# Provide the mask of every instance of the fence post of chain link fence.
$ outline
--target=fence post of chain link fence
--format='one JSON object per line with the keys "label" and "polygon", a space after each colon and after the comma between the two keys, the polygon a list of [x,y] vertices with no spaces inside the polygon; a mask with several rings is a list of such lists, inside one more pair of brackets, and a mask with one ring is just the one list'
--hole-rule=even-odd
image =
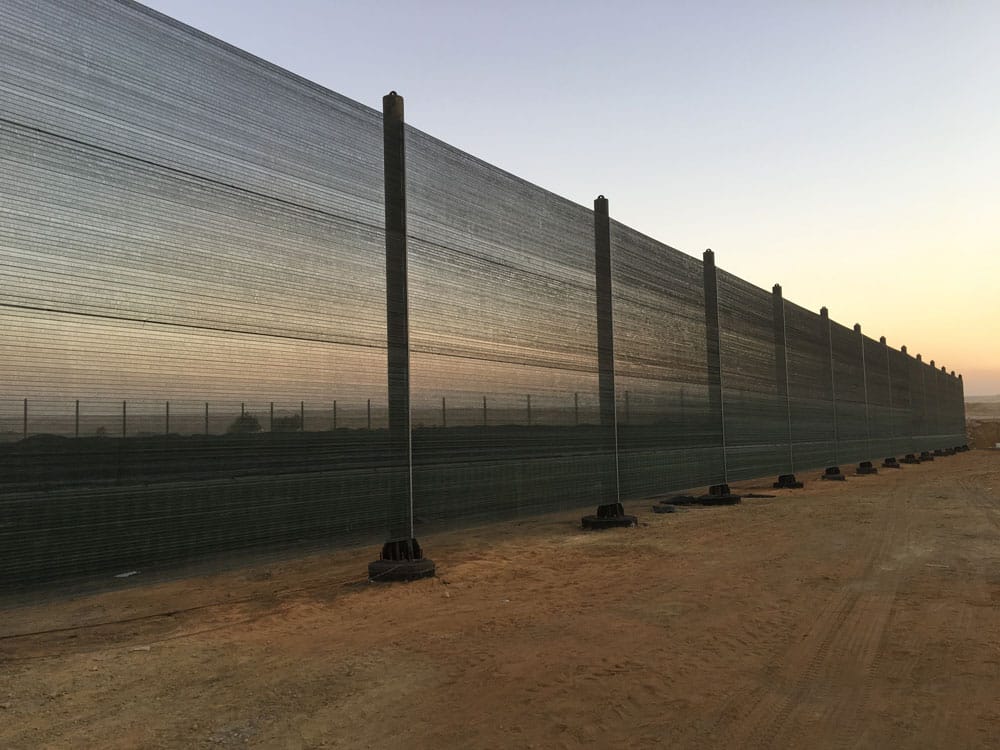
{"label": "fence post of chain link fence", "polygon": [[403,98],[393,91],[383,97],[383,122],[385,217],[388,412],[388,538],[382,548],[380,559],[369,564],[369,579],[376,581],[410,580],[434,575],[434,562],[425,558],[413,532],[413,495],[408,306],[407,269],[407,211],[406,204],[404,106]]}
{"label": "fence post of chain link fence", "polygon": [[703,272],[706,336],[708,398],[710,419],[720,426],[723,473],[723,482],[728,483],[728,464],[723,393],[721,354],[721,335],[720,328],[717,278],[714,253],[710,248],[703,252]]}
{"label": "fence post of chain link fence", "polygon": [[[614,462],[608,461],[605,476],[613,471],[614,502],[603,502],[598,506],[596,514],[582,517],[583,528],[597,529],[621,526],[635,526],[637,522],[636,516],[626,515],[620,500],[620,483],[615,381],[612,270],[609,204],[605,196],[599,195],[594,202],[595,281],[600,429],[599,451],[603,457],[612,458]],[[608,501],[608,491],[602,491],[602,501]]]}

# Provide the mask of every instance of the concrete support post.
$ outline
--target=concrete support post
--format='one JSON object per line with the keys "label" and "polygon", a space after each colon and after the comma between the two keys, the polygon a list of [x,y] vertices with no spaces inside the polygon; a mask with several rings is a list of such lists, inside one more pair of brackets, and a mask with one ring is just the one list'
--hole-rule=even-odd
{"label": "concrete support post", "polygon": [[896,453],[894,421],[893,386],[891,363],[889,349],[887,342],[886,337],[882,336],[879,341],[883,348],[886,359],[887,370],[889,421],[890,443],[892,447],[892,452]]}
{"label": "concrete support post", "polygon": [[728,469],[721,357],[721,346],[716,265],[713,251],[709,249],[703,253],[703,276],[705,311],[708,391],[710,419],[719,425],[721,440],[723,471],[724,482],[728,484]]}
{"label": "concrete support post", "polygon": [[616,425],[614,354],[613,327],[613,307],[611,277],[611,256],[609,208],[607,199],[603,196],[598,196],[594,203],[595,239],[595,260],[597,307],[597,331],[600,423],[603,427],[614,430]]}
{"label": "concrete support post", "polygon": [[784,304],[782,288],[779,284],[774,284],[772,291],[772,312],[775,358],[775,381],[777,386],[778,398],[784,401],[786,414],[789,462],[789,473],[794,474],[795,470],[791,404],[789,382],[786,341],[786,329]]}
{"label": "concrete support post", "polygon": [[963,445],[968,443],[966,410],[964,396],[964,384],[963,375],[959,372],[958,377],[957,391],[958,389],[957,397],[959,400],[960,407],[961,433],[965,438]]}
{"label": "concrete support post", "polygon": [[823,348],[828,354],[828,390],[831,399],[832,409],[834,444],[834,454],[835,464],[839,465],[839,430],[837,408],[836,386],[834,372],[834,357],[833,352],[831,323],[829,317],[828,310],[825,306],[820,309],[820,338],[823,343]]}
{"label": "concrete support post", "polygon": [[[412,513],[412,488],[409,481],[411,460],[408,305],[407,224],[405,165],[404,101],[402,97],[392,92],[383,98],[383,122],[385,213],[387,331],[389,453],[393,476],[390,501],[389,541],[413,538]],[[367,424],[370,430],[370,399]]]}
{"label": "concrete support post", "polygon": [[854,327],[854,331],[857,335],[859,343],[860,360],[863,383],[863,390],[865,406],[866,440],[866,447],[869,459],[872,454],[871,435],[870,416],[869,393],[867,374],[867,366],[864,341],[861,325],[856,323]]}
{"label": "concrete support post", "polygon": [[[582,518],[583,528],[594,529],[636,525],[637,520],[635,516],[626,515],[620,500],[620,487],[617,418],[615,396],[612,269],[610,220],[608,200],[602,194],[594,200],[594,226],[598,369],[599,407],[601,431],[601,453],[613,457],[613,463],[609,462],[609,473],[613,465],[613,497],[605,497],[596,514]],[[612,494],[605,491],[605,496]]]}
{"label": "concrete support post", "polygon": [[388,539],[378,560],[369,564],[369,578],[376,581],[405,580],[433,576],[435,568],[433,562],[425,559],[413,533],[412,450],[410,415],[410,377],[408,315],[406,170],[404,114],[404,99],[394,91],[383,97],[383,126],[385,207],[388,422],[389,491],[388,502]]}

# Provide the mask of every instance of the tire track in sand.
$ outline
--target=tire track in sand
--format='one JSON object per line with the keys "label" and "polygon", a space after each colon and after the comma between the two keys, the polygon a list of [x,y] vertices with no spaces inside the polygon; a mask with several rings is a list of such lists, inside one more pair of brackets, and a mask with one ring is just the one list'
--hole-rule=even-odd
{"label": "tire track in sand", "polygon": [[770,683],[760,691],[751,691],[751,708],[735,711],[737,720],[722,728],[726,747],[801,747],[819,744],[849,747],[856,745],[862,736],[864,713],[870,697],[872,681],[885,645],[884,636],[901,574],[892,559],[904,533],[907,520],[900,502],[900,493],[894,487],[886,493],[876,513],[875,531],[866,538],[867,560],[861,574],[831,597],[819,613],[805,637],[788,651]]}

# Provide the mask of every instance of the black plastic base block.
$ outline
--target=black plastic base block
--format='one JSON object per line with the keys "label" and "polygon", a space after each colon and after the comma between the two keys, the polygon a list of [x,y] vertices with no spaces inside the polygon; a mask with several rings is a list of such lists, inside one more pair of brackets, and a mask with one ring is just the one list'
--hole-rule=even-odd
{"label": "black plastic base block", "polygon": [[584,529],[598,530],[612,528],[634,527],[638,525],[636,516],[625,514],[623,506],[620,502],[599,505],[596,514],[583,517],[581,521]]}
{"label": "black plastic base block", "polygon": [[872,462],[868,461],[860,463],[856,470],[856,474],[861,475],[873,475],[878,474],[878,469],[873,466]]}
{"label": "black plastic base block", "polygon": [[673,513],[677,512],[677,508],[675,505],[671,505],[656,505],[652,506],[652,511],[657,514],[662,514]]}
{"label": "black plastic base block", "polygon": [[901,463],[908,464],[920,464],[922,459],[917,458],[914,454],[906,454],[903,459]]}
{"label": "black plastic base block", "polygon": [[955,448],[956,452],[966,452],[970,450],[969,446],[967,445],[963,445]]}
{"label": "black plastic base block", "polygon": [[787,474],[785,475],[779,475],[777,482],[773,483],[773,488],[778,489],[799,489],[804,487],[804,483],[797,481],[794,474]]}
{"label": "black plastic base block", "polygon": [[845,481],[846,477],[842,473],[838,465],[833,467],[828,467],[821,477],[822,480],[833,481]]}
{"label": "black plastic base block", "polygon": [[376,582],[409,581],[435,576],[435,564],[430,560],[423,557],[421,547],[415,538],[387,541],[383,546],[380,559],[368,564],[369,581]]}
{"label": "black plastic base block", "polygon": [[589,530],[602,530],[612,528],[623,528],[636,527],[638,523],[637,517],[632,515],[625,515],[606,517],[601,517],[597,515],[591,515],[581,518],[582,528]]}
{"label": "black plastic base block", "polygon": [[368,574],[370,582],[387,582],[410,581],[434,576],[436,568],[434,562],[426,558],[422,558],[418,560],[387,560],[381,559],[368,564]]}
{"label": "black plastic base block", "polygon": [[900,464],[895,457],[888,457],[882,462],[882,467],[887,468],[898,469],[902,468]]}
{"label": "black plastic base block", "polygon": [[919,457],[922,462],[933,461],[935,457],[931,453],[927,451],[922,451]]}

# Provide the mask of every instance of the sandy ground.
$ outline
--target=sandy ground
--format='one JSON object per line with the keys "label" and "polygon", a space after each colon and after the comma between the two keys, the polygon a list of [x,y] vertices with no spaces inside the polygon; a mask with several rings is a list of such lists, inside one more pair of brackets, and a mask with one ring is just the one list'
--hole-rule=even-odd
{"label": "sandy ground", "polygon": [[980,419],[969,419],[966,423],[966,429],[970,439],[970,446],[981,448],[994,448],[1000,441],[1000,417]]}
{"label": "sandy ground", "polygon": [[309,556],[211,576],[147,585],[0,612],[0,748],[379,748],[768,747],[964,748],[1000,746],[1000,452],[977,451],[842,483],[807,482],[807,488],[735,506],[653,515],[647,503],[629,505],[643,523],[638,529],[584,534],[574,513],[423,537],[439,568],[439,578],[410,584],[372,585],[362,579],[371,550]]}

